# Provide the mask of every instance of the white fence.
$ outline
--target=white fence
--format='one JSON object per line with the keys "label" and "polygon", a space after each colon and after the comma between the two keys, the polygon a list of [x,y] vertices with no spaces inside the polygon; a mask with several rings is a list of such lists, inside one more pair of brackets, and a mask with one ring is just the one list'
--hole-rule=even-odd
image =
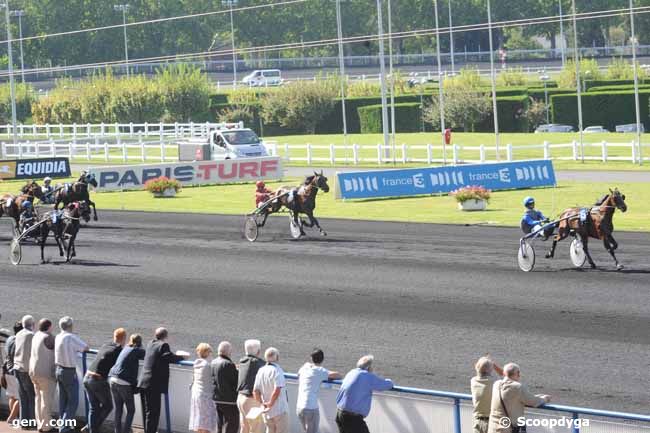
{"label": "white fence", "polygon": [[[450,163],[455,164],[496,162],[496,146],[467,146],[459,144],[445,146],[428,144],[424,145],[408,145],[403,143],[394,147],[381,144],[371,145],[337,145],[291,144],[265,143],[271,156],[282,156],[285,162],[305,162],[309,165],[321,163],[334,164],[342,163],[355,165],[367,163],[380,164],[388,162],[407,163]],[[507,144],[500,148],[501,161],[510,161],[535,158],[562,160],[621,161],[640,162],[637,142],[621,143],[600,142],[596,143],[585,143],[581,146],[577,140],[570,143],[552,144],[546,141],[542,144],[522,145]],[[650,145],[642,144],[643,161],[650,161]]]}

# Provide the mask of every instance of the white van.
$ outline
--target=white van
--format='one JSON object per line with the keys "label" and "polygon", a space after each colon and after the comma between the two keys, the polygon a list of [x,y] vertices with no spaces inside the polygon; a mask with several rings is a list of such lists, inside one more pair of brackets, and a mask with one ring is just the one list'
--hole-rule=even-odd
{"label": "white van", "polygon": [[281,85],[282,83],[281,71],[278,69],[268,69],[264,70],[255,70],[246,76],[242,79],[242,83],[252,87],[262,86],[263,87],[270,86],[274,86]]}
{"label": "white van", "polygon": [[[179,144],[179,155],[181,160],[217,160],[247,158],[265,157],[269,155],[263,142],[251,129],[245,128],[241,124],[224,124],[210,131],[208,137],[197,137],[191,138],[184,142]],[[196,150],[200,148],[200,152]]]}

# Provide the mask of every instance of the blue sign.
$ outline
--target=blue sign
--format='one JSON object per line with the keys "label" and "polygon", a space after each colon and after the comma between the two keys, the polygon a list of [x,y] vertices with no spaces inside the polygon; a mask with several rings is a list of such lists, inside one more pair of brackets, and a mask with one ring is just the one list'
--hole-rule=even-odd
{"label": "blue sign", "polygon": [[554,186],[556,182],[552,161],[547,160],[533,160],[516,162],[440,167],[429,167],[409,169],[337,173],[338,181],[338,198],[350,199],[418,195],[428,194],[447,193],[464,186],[479,185],[491,190],[517,189],[535,187]]}

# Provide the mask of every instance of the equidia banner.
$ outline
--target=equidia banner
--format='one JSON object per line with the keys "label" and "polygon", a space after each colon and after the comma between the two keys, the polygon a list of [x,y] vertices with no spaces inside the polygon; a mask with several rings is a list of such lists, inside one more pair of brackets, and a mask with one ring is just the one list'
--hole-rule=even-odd
{"label": "equidia banner", "polygon": [[67,177],[71,176],[69,158],[41,158],[37,159],[0,160],[0,179],[27,179],[49,177]]}
{"label": "equidia banner", "polygon": [[142,189],[145,181],[161,176],[177,179],[183,185],[218,184],[244,182],[261,179],[268,180],[280,179],[283,173],[279,157],[265,157],[261,158],[231,159],[222,161],[202,161],[183,163],[153,164],[124,166],[92,167],[89,172],[95,174],[98,184],[97,191]]}
{"label": "equidia banner", "polygon": [[442,167],[431,167],[408,169],[337,173],[337,197],[347,199],[382,197],[391,197],[441,193],[447,193],[464,186],[479,185],[492,190],[516,189],[533,187],[554,186],[556,182],[552,161],[547,160],[532,160],[513,162]]}

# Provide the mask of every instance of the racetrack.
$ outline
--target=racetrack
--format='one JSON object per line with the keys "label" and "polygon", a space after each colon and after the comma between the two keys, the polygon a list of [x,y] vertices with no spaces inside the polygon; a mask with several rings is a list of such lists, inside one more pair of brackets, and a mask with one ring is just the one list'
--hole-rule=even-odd
{"label": "racetrack", "polygon": [[[617,273],[599,241],[590,243],[595,261],[604,267],[596,271],[571,269],[567,243],[560,246],[554,262],[539,258],[535,273],[519,272],[516,262],[519,230],[484,226],[454,226],[333,220],[320,221],[330,236],[290,240],[287,217],[272,218],[255,244],[242,239],[243,218],[212,215],[156,214],[100,211],[100,221],[81,230],[77,244],[79,259],[72,265],[61,264],[54,245],[46,251],[52,263],[38,266],[38,247],[26,245],[23,265],[12,267],[5,253],[1,261],[0,304],[4,324],[26,313],[53,318],[69,313],[77,319],[77,331],[95,346],[108,339],[113,328],[121,325],[149,336],[153,328],[163,323],[170,328],[172,348],[190,350],[201,340],[215,345],[225,337],[234,343],[238,358],[245,338],[255,337],[280,349],[283,368],[295,372],[315,345],[324,348],[328,367],[347,371],[364,352],[376,355],[376,370],[403,385],[468,392],[474,359],[488,351],[499,361],[515,360],[521,365],[523,378],[534,391],[553,394],[554,402],[625,411],[648,412],[648,377],[650,338],[650,234],[618,233],[619,257],[627,270]],[[1,225],[5,247],[9,242],[9,226]],[[538,258],[546,245],[538,244]]]}

